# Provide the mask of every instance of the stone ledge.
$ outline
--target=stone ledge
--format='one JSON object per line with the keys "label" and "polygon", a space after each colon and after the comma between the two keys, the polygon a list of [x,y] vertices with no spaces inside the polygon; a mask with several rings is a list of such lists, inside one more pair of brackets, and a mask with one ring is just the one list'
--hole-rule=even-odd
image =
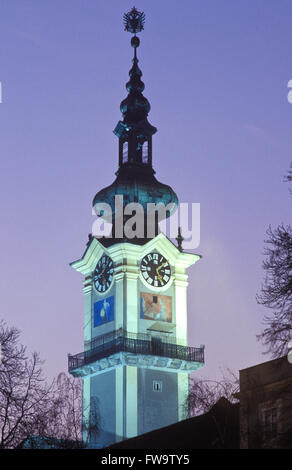
{"label": "stone ledge", "polygon": [[126,366],[171,372],[175,373],[182,372],[191,373],[201,368],[204,364],[200,362],[195,362],[183,360],[176,360],[165,357],[150,355],[144,355],[125,352],[121,352],[112,355],[107,358],[101,359],[77,368],[70,371],[71,374],[76,377],[83,377],[100,374],[118,368],[116,367]]}

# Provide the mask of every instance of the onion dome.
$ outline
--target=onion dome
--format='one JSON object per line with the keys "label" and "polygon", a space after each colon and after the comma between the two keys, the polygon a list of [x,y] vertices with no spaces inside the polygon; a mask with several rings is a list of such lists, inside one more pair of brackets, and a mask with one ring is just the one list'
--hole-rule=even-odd
{"label": "onion dome", "polygon": [[[145,86],[141,79],[142,73],[138,65],[137,49],[141,43],[136,34],[144,29],[145,15],[134,8],[124,16],[125,30],[135,34],[131,40],[131,44],[134,49],[133,65],[129,72],[129,80],[126,85],[128,95],[120,104],[123,120],[119,121],[114,131],[119,140],[119,166],[116,179],[111,185],[103,189],[96,194],[93,201],[93,206],[97,215],[107,219],[99,210],[100,204],[107,203],[110,207],[115,220],[122,215],[127,204],[132,203],[139,203],[142,207],[145,214],[147,214],[147,204],[163,205],[168,210],[161,212],[156,221],[154,232],[156,236],[159,232],[158,222],[174,213],[178,204],[178,199],[171,187],[158,181],[154,176],[155,172],[152,166],[152,136],[158,130],[148,122],[148,114],[151,108],[149,102],[143,94]],[[116,196],[122,196],[122,207],[116,205]],[[132,243],[144,243],[140,241],[131,240]],[[123,225],[127,219],[123,214]],[[112,237],[116,240],[114,232]],[[145,232],[146,242],[147,237]]]}
{"label": "onion dome", "polygon": [[135,57],[133,60],[133,66],[129,72],[130,79],[128,83],[126,84],[126,88],[129,94],[126,99],[122,100],[120,107],[122,114],[124,118],[124,123],[128,123],[130,125],[141,121],[146,120],[151,107],[149,101],[143,96],[142,92],[145,86],[141,79],[142,73],[138,66],[138,59]]}
{"label": "onion dome", "polygon": [[178,199],[176,194],[171,187],[158,181],[153,174],[135,170],[136,171],[128,171],[127,173],[119,174],[114,182],[109,186],[103,189],[96,194],[93,201],[93,208],[102,203],[108,203],[114,216],[119,209],[115,204],[115,196],[123,196],[123,208],[130,203],[139,203],[142,207],[145,213],[146,213],[148,207],[147,204],[162,204],[167,208],[166,215],[168,218],[176,210],[178,203]]}

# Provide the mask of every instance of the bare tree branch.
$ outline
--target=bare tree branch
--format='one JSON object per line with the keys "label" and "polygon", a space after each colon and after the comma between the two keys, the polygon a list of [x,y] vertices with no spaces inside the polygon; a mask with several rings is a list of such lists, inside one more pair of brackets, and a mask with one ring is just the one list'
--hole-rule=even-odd
{"label": "bare tree branch", "polygon": [[43,375],[42,364],[38,354],[34,353],[28,359],[25,347],[19,343],[19,330],[7,326],[4,322],[0,320],[0,341],[2,348],[2,360],[0,364],[0,448],[13,448],[19,445],[22,441],[29,440],[35,445],[42,445],[42,440],[54,447],[83,447],[88,444],[82,440],[82,427],[90,438],[93,433],[98,436],[100,419],[97,405],[91,409],[88,423],[84,416],[87,410],[82,410],[82,383],[80,379],[76,379],[63,373],[59,374],[57,380],[47,384]]}
{"label": "bare tree branch", "polygon": [[189,395],[186,400],[185,405],[185,410],[189,412],[192,417],[203,414],[210,413],[216,432],[218,445],[220,448],[224,448],[226,441],[226,436],[228,429],[228,412],[226,408],[225,420],[222,421],[222,415],[220,420],[218,419],[218,415],[215,409],[215,406],[220,400],[225,399],[232,403],[238,402],[234,395],[239,391],[239,379],[233,371],[227,369],[220,380],[215,380],[204,378],[199,380],[197,379],[192,381]]}
{"label": "bare tree branch", "polygon": [[[264,281],[261,287],[260,294],[257,295],[257,302],[265,306],[271,310],[271,313],[265,315],[263,320],[264,330],[257,337],[266,347],[266,352],[271,353],[274,358],[280,357],[287,353],[287,345],[292,336],[292,229],[291,225],[285,226],[282,224],[273,230],[270,226],[266,233],[268,237],[265,241],[266,246],[264,251],[265,259],[263,263],[263,267],[265,274]],[[292,163],[285,181],[292,182]]]}

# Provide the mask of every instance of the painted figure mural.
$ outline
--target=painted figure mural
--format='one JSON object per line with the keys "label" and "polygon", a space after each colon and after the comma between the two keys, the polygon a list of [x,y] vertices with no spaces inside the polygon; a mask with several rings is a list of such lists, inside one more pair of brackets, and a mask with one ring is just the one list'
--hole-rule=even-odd
{"label": "painted figure mural", "polygon": [[150,293],[141,292],[140,299],[140,318],[150,320],[154,320],[168,322],[172,322],[172,300],[171,296],[161,295],[154,295]]}

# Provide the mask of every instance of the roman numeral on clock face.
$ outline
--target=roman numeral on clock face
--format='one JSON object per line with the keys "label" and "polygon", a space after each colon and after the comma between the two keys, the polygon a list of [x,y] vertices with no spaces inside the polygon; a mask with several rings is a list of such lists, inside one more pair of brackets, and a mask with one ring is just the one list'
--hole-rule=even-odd
{"label": "roman numeral on clock face", "polygon": [[110,287],[113,281],[114,277],[114,266],[113,262],[109,256],[104,254],[100,259],[97,264],[95,270],[93,274],[93,280],[96,290],[101,294],[107,291]]}
{"label": "roman numeral on clock face", "polygon": [[147,283],[151,286],[155,288],[163,287],[165,285],[170,281],[171,277],[171,269],[169,263],[161,254],[154,252],[153,253],[149,253],[142,258],[140,265],[140,269],[142,276]]}

